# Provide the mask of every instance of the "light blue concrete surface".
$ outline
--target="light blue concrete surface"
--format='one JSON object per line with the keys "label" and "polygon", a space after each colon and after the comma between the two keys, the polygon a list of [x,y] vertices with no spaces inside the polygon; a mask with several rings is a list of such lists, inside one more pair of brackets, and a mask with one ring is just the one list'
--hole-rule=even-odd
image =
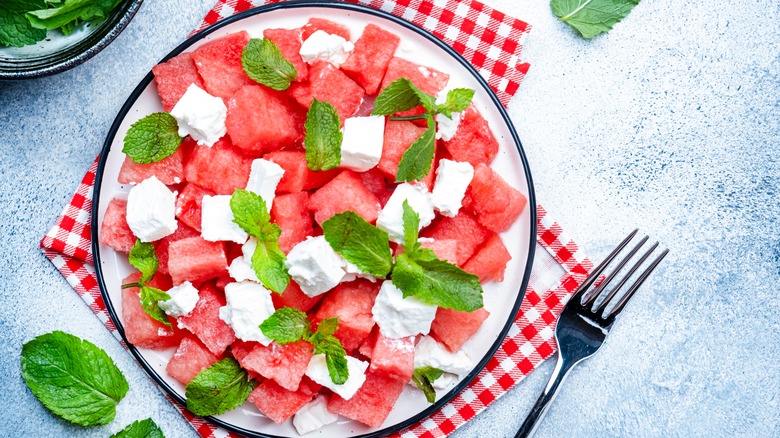
{"label": "light blue concrete surface", "polygon": [[[605,36],[585,42],[552,16],[547,0],[495,0],[486,2],[535,25],[522,57],[533,66],[510,110],[530,159],[538,199],[594,259],[600,259],[630,228],[639,227],[671,249],[670,256],[633,301],[600,353],[573,372],[539,431],[538,437],[647,436],[780,436],[780,208],[778,198],[780,186],[780,8],[776,0],[683,2],[668,0],[644,0],[626,20]],[[4,388],[0,411],[6,413],[0,436],[107,436],[133,421],[151,416],[170,437],[195,437],[191,429],[37,249],[39,239],[49,229],[96,154],[113,118],[132,89],[153,65],[192,30],[212,4],[207,0],[148,0],[122,36],[88,63],[58,76],[0,86],[0,237],[0,380]],[[19,356],[22,343],[56,328],[93,341],[111,355],[131,383],[127,397],[119,404],[117,419],[105,427],[85,429],[71,426],[49,414],[27,389],[20,377]],[[547,363],[457,433],[459,437],[512,436],[547,379],[553,364]]]}

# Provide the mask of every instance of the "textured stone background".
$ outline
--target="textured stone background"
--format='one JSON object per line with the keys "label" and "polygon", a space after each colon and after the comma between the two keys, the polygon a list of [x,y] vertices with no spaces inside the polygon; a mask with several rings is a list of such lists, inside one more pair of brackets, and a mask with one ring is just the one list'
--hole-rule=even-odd
{"label": "textured stone background", "polygon": [[[672,250],[667,260],[631,304],[601,352],[572,373],[537,436],[780,436],[780,287],[780,226],[778,145],[780,141],[780,7],[776,0],[682,2],[669,0],[644,0],[617,29],[590,42],[581,39],[551,14],[547,0],[496,0],[487,2],[535,25],[522,57],[533,66],[510,110],[531,162],[538,199],[596,261],[630,229],[637,226]],[[0,426],[0,436],[108,436],[133,420],[152,416],[169,437],[196,435],[117,342],[113,339],[38,250],[38,241],[54,221],[91,162],[122,102],[151,66],[190,33],[211,6],[210,0],[147,0],[132,23],[112,45],[84,65],[54,77],[0,85],[0,232],[0,380],[4,389],[0,409],[7,416]],[[114,422],[102,428],[75,428],[49,414],[26,388],[19,374],[20,345],[36,336],[58,328],[90,340],[108,351],[132,384]],[[549,362],[456,434],[465,437],[513,435],[553,369]]]}

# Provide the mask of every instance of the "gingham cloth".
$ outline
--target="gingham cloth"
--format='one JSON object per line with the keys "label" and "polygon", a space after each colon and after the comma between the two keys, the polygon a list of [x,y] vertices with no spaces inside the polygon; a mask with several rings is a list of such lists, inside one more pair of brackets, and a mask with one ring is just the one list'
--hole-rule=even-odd
{"label": "gingham cloth", "polygon": [[[467,422],[515,385],[555,352],[554,324],[566,300],[594,266],[541,206],[537,206],[538,220],[537,249],[533,270],[521,309],[500,348],[479,375],[467,388],[434,414],[395,435],[406,438],[446,436]],[[505,106],[516,93],[529,65],[519,61],[522,42],[531,26],[476,1],[437,0],[433,1],[389,0],[359,1],[393,14],[429,30],[458,51],[480,71]],[[89,169],[70,202],[40,244],[43,252],[110,331],[121,341],[100,294],[93,266],[90,223],[92,194],[97,164],[97,159]],[[260,0],[220,0],[206,16],[196,32],[226,17],[266,2]],[[182,406],[171,400],[201,436],[210,438],[237,436],[194,416]]]}

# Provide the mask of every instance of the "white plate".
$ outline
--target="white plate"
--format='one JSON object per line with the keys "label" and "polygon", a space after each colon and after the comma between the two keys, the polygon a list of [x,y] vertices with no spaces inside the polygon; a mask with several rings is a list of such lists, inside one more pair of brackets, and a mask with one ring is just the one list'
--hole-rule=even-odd
{"label": "white plate", "polygon": [[[508,183],[522,192],[529,200],[529,206],[511,228],[501,235],[512,257],[502,283],[492,282],[484,285],[484,303],[490,315],[476,335],[465,344],[464,349],[477,365],[471,373],[448,392],[440,394],[435,405],[427,403],[421,391],[407,385],[381,429],[374,429],[343,418],[337,422],[309,435],[342,437],[387,434],[420,420],[442,406],[464,388],[477,375],[499,346],[519,308],[528,279],[533,255],[536,218],[532,183],[522,148],[506,113],[486,83],[469,64],[441,41],[413,25],[380,11],[350,4],[309,2],[305,3],[283,3],[262,7],[230,18],[187,40],[168,56],[191,50],[206,42],[240,30],[247,30],[252,37],[261,37],[265,28],[294,28],[302,26],[311,17],[323,17],[348,25],[355,40],[367,23],[374,23],[400,36],[402,41],[397,55],[451,74],[449,83],[477,90],[473,101],[489,123],[501,147],[492,166]],[[122,140],[130,125],[147,114],[163,110],[150,73],[134,91],[117,117],[105,143],[98,170],[93,205],[93,248],[101,291],[110,313],[123,337],[121,313],[121,280],[134,271],[128,263],[126,256],[99,244],[98,233],[109,200],[115,197],[125,197],[130,187],[117,184],[118,173],[124,158]],[[280,425],[273,423],[248,402],[233,411],[211,418],[216,424],[247,435],[299,437],[290,421]],[[184,401],[184,386],[165,373],[165,367],[174,350],[156,351],[129,346],[130,350],[167,393],[180,402]]]}

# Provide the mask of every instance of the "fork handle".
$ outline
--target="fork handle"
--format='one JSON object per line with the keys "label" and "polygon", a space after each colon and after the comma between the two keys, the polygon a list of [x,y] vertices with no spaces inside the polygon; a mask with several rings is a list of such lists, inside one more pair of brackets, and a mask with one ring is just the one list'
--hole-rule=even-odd
{"label": "fork handle", "polygon": [[525,420],[515,436],[515,438],[525,438],[530,437],[534,434],[550,406],[557,393],[560,386],[565,379],[568,373],[576,364],[576,362],[565,361],[559,352],[555,368],[546,386]]}

